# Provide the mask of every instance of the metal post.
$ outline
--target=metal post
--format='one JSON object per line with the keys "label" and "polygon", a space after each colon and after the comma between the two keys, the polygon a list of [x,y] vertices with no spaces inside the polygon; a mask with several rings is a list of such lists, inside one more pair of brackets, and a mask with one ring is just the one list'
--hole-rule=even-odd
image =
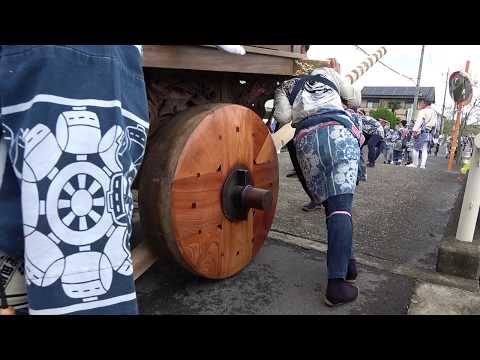
{"label": "metal post", "polygon": [[463,155],[461,140],[463,133],[463,125],[467,120],[464,115],[462,110],[460,125],[458,130],[457,141],[457,146],[458,150],[457,153],[456,164],[457,168],[460,168],[462,163]]}
{"label": "metal post", "polygon": [[442,108],[441,120],[440,129],[439,135],[443,134],[444,122],[444,118],[445,103],[447,90],[448,84],[449,69],[447,70],[445,86],[443,103]]}
{"label": "metal post", "polygon": [[422,45],[420,60],[418,74],[416,88],[416,92],[413,105],[412,116],[412,121],[415,122],[415,118],[417,107],[419,93],[420,87],[420,83],[423,60],[424,52],[425,45]]}
{"label": "metal post", "polygon": [[480,207],[480,134],[476,136],[474,143],[473,155],[471,159],[471,168],[469,172],[464,196],[456,236],[457,240],[468,242],[473,242],[473,238]]}

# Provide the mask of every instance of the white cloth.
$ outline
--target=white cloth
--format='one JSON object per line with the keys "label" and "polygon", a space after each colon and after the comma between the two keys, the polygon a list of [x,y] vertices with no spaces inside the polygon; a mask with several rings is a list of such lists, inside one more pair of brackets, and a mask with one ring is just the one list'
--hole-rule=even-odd
{"label": "white cloth", "polygon": [[348,81],[344,79],[332,68],[319,68],[312,71],[311,75],[321,75],[333,82],[338,89],[339,93],[322,83],[314,81],[306,82],[295,98],[292,106],[289,101],[289,96],[294,87],[295,83],[300,80],[300,76],[286,81],[279,87],[275,90],[275,108],[274,117],[282,126],[292,121],[292,125],[316,113],[322,109],[327,108],[343,110],[341,98],[346,101],[348,107],[355,107],[360,105],[361,99],[361,93],[352,86]]}
{"label": "white cloth", "polygon": [[138,50],[139,51],[142,56],[143,54],[143,46],[141,45],[134,45]]}
{"label": "white cloth", "polygon": [[219,48],[226,52],[233,54],[240,55],[244,55],[246,54],[246,50],[240,45],[215,45]]}
{"label": "white cloth", "polygon": [[437,115],[435,111],[429,106],[428,106],[418,112],[417,115],[415,123],[413,129],[413,131],[420,131],[423,123],[424,122],[427,129],[431,130],[433,128],[437,126]]}

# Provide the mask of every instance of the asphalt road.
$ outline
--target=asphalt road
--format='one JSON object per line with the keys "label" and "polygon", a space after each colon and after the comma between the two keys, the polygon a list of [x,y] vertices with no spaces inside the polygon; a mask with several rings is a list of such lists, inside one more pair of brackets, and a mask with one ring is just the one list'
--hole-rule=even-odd
{"label": "asphalt road", "polygon": [[[234,277],[219,282],[200,279],[169,263],[160,261],[150,268],[136,283],[140,310],[144,314],[406,314],[416,283],[427,280],[440,283],[446,281],[434,272],[437,247],[441,240],[461,186],[456,174],[446,172],[447,162],[442,158],[430,158],[426,170],[408,168],[381,164],[382,157],[375,168],[369,170],[367,183],[362,183],[355,197],[353,216],[355,251],[362,260],[359,266],[360,274],[357,282],[360,288],[360,297],[355,303],[332,309],[325,306],[322,301],[326,285],[326,266],[325,262],[326,236],[325,221],[323,211],[307,213],[300,210],[307,198],[296,178],[286,178],[285,174],[291,167],[288,153],[281,153],[279,157],[280,163],[280,194],[276,217],[269,239],[251,264]],[[289,236],[301,245],[288,244],[281,239]],[[447,279],[451,283],[457,280]]]}
{"label": "asphalt road", "polygon": [[[457,179],[458,174],[447,172],[447,159],[430,157],[425,170],[383,164],[383,159],[381,155],[375,168],[368,168],[368,182],[361,182],[354,199],[353,213],[354,229],[354,251],[381,258],[433,270],[436,262],[436,248],[444,233],[448,218],[462,185]],[[299,209],[308,201],[297,178],[288,178],[284,176],[291,168],[288,153],[280,153],[281,174],[279,204],[272,229],[280,232],[291,233],[308,239],[326,243],[326,225],[323,211],[305,213]]]}
{"label": "asphalt road", "polygon": [[332,309],[322,304],[326,283],[325,254],[315,251],[309,251],[274,240],[268,240],[261,251],[252,263],[239,274],[229,279],[218,281],[211,281],[197,278],[183,270],[160,263],[155,265],[137,281],[137,289],[140,311],[144,314],[231,314],[245,315],[249,314],[264,315],[297,314],[301,315],[332,314],[406,314],[411,292],[415,281],[407,277],[393,274],[365,266],[358,267],[361,275],[357,283],[361,290],[359,298],[355,303]]}

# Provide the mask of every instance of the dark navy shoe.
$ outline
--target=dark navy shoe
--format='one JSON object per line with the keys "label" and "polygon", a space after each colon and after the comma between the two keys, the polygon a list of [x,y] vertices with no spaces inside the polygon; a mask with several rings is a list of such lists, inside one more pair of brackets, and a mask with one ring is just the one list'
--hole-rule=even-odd
{"label": "dark navy shoe", "polygon": [[287,178],[294,177],[298,177],[298,176],[295,170],[290,170],[292,171],[289,171],[286,175]]}
{"label": "dark navy shoe", "polygon": [[370,167],[375,167],[375,163],[367,163],[367,165],[365,166]]}
{"label": "dark navy shoe", "polygon": [[356,260],[354,259],[350,259],[348,265],[348,267],[345,281],[349,282],[350,283],[355,283],[358,274],[356,266]]}
{"label": "dark navy shoe", "polygon": [[359,289],[355,286],[349,283],[342,279],[329,279],[328,282],[326,294],[324,300],[326,305],[332,307],[344,304],[355,301],[357,298],[359,293]]}
{"label": "dark navy shoe", "polygon": [[302,210],[308,212],[317,210],[322,209],[323,205],[312,201],[307,204],[305,204],[302,208]]}

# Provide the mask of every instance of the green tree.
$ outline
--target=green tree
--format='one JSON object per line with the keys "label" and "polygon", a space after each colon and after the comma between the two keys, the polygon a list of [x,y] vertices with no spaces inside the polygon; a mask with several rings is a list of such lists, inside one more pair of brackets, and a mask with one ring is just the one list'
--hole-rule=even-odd
{"label": "green tree", "polygon": [[400,122],[400,119],[395,116],[395,115],[390,109],[386,108],[378,108],[378,109],[370,113],[370,116],[378,120],[379,119],[381,118],[387,120],[390,124],[390,128],[394,128],[396,124]]}
{"label": "green tree", "polygon": [[394,115],[395,115],[395,111],[401,107],[400,105],[401,105],[400,101],[396,100],[397,101],[392,101],[388,103],[388,105]]}
{"label": "green tree", "polygon": [[452,131],[453,125],[453,121],[449,119],[446,119],[444,125],[443,133],[447,136],[450,136]]}

